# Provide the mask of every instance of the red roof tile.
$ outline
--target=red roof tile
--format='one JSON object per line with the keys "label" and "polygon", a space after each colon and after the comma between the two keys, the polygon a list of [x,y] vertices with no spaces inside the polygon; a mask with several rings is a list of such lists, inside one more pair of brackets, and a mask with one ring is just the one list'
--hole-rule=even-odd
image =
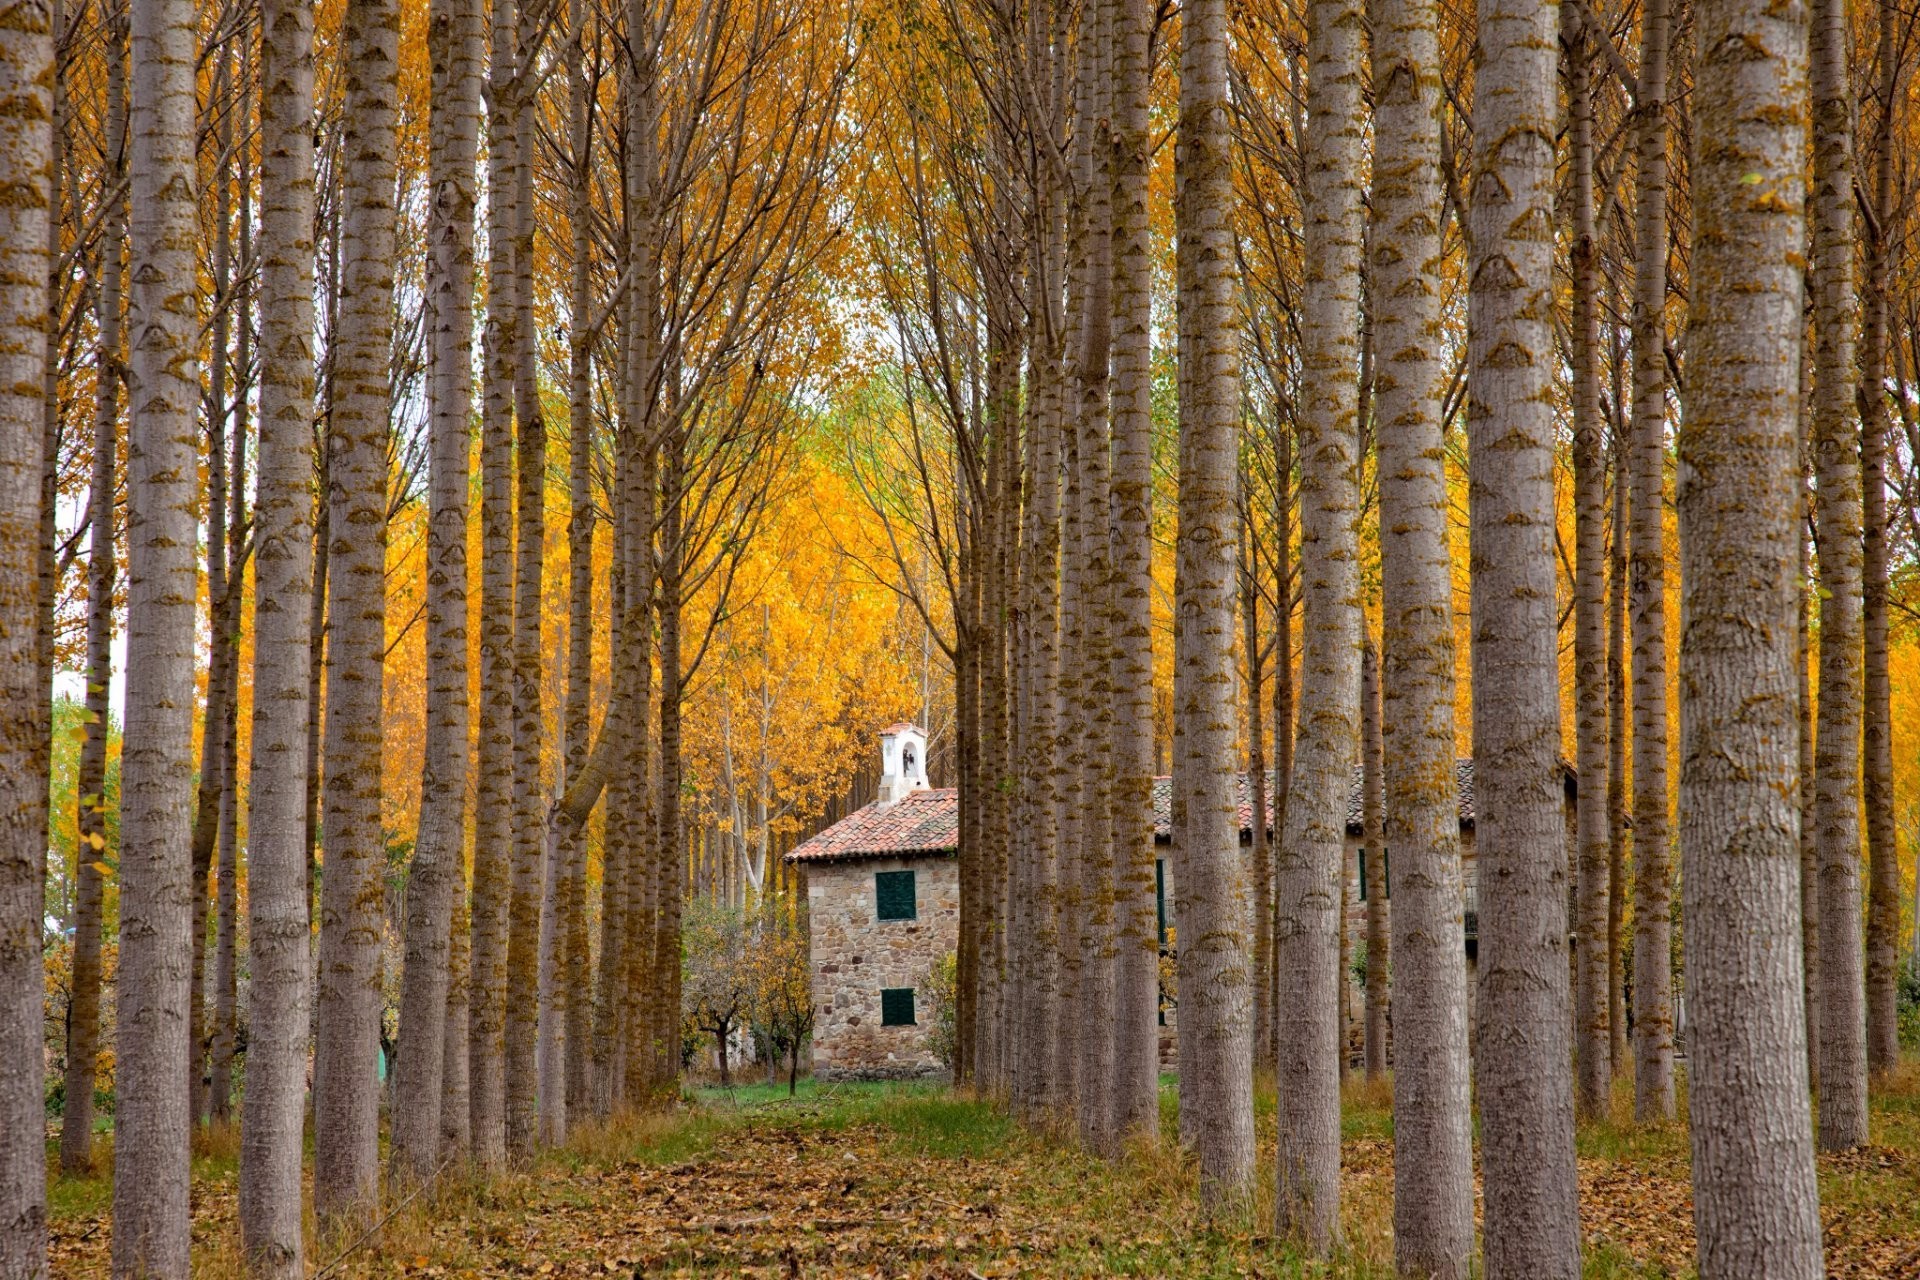
{"label": "red roof tile", "polygon": [[870,804],[802,843],[786,855],[786,861],[797,863],[821,863],[893,856],[905,853],[952,853],[958,850],[958,793],[954,788],[913,791],[892,805]]}

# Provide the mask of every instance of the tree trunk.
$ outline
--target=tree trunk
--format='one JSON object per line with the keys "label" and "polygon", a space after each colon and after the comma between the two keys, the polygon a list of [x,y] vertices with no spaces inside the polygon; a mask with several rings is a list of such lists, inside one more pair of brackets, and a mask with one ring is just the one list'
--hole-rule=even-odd
{"label": "tree trunk", "polygon": [[1897,959],[1901,909],[1899,856],[1894,814],[1888,626],[1888,517],[1886,497],[1888,410],[1886,388],[1889,350],[1888,321],[1896,212],[1893,175],[1896,115],[1903,80],[1893,27],[1900,16],[1890,0],[1881,0],[1879,11],[1877,124],[1872,167],[1871,218],[1867,220],[1866,269],[1858,399],[1862,417],[1864,698],[1863,769],[1869,869],[1869,904],[1866,923],[1866,1055],[1870,1073],[1877,1077],[1898,1065]]}
{"label": "tree trunk", "polygon": [[487,226],[489,302],[484,327],[481,470],[482,603],[480,613],[481,698],[474,826],[469,1069],[472,1150],[477,1163],[492,1168],[504,1160],[507,1147],[507,988],[511,883],[513,747],[513,392],[516,355],[513,261],[516,121],[514,76],[517,63],[514,3],[502,0],[490,9],[490,72],[484,97],[487,114],[487,189],[501,196],[489,201]]}
{"label": "tree trunk", "polygon": [[[1273,865],[1284,826],[1294,756],[1295,736],[1295,690],[1293,625],[1292,499],[1294,443],[1294,425],[1288,417],[1277,416],[1274,425],[1276,459],[1274,552],[1276,609],[1274,626],[1273,723],[1273,796],[1271,826],[1273,837],[1266,871],[1271,881],[1278,871]],[[1266,968],[1258,976],[1260,995],[1268,1007],[1268,1026],[1259,1041],[1259,1055],[1278,1069],[1278,978],[1277,945],[1270,947]],[[1277,937],[1277,918],[1268,922]]]}
{"label": "tree trunk", "polygon": [[1276,865],[1279,1075],[1290,1084],[1280,1098],[1276,1230],[1318,1256],[1332,1250],[1340,1230],[1340,1062],[1346,1056],[1342,956],[1346,817],[1360,731],[1361,617],[1356,552],[1358,506],[1359,284],[1363,270],[1363,196],[1360,165],[1364,115],[1360,73],[1365,52],[1363,8],[1358,0],[1314,0],[1308,11],[1308,152],[1312,157],[1304,193],[1305,259],[1302,313],[1301,528],[1304,611],[1300,732]]}
{"label": "tree trunk", "polygon": [[[209,636],[206,692],[201,714],[200,760],[192,841],[194,911],[188,1073],[190,1103],[196,1120],[206,1117],[212,1082],[207,1070],[211,1045],[206,1003],[208,893],[218,841],[222,798],[227,788],[225,736],[235,673],[229,661],[235,639],[225,624],[229,592],[226,547],[229,488],[227,454],[231,319],[231,188],[228,173],[216,172],[213,194],[214,231],[211,249],[213,294],[206,395],[203,402],[206,419],[205,566]],[[230,49],[213,70],[208,104],[210,144],[224,167],[231,152],[232,88]]]}
{"label": "tree trunk", "polygon": [[428,33],[431,71],[428,278],[429,467],[427,705],[418,831],[408,882],[392,1131],[393,1164],[418,1180],[428,1178],[443,1161],[442,1107],[448,1105],[447,1057],[458,1050],[446,1041],[451,931],[455,898],[462,896],[470,719],[468,660],[468,517],[477,137],[478,133],[481,19],[473,0],[439,0],[430,8]]}
{"label": "tree trunk", "polygon": [[1814,814],[1820,873],[1821,977],[1819,1146],[1828,1151],[1852,1149],[1868,1141],[1867,1073],[1862,955],[1859,815],[1862,713],[1862,529],[1859,425],[1854,415],[1857,302],[1854,285],[1852,105],[1849,90],[1847,17],[1841,0],[1817,0],[1810,32],[1810,75],[1813,103],[1813,188],[1810,194],[1813,248],[1810,283],[1815,331],[1812,432],[1816,480],[1815,501],[1820,584],[1820,671]]}
{"label": "tree trunk", "polygon": [[[196,10],[187,0],[160,0],[132,8],[129,331],[143,336],[130,344],[127,656],[121,778],[120,945],[116,1006],[116,1093],[113,1266],[115,1277],[187,1274],[189,1247],[189,1098],[186,1088],[193,921],[190,810],[190,701],[176,695],[193,684],[195,573],[194,419],[198,396],[195,236],[198,222],[194,144]],[[20,157],[25,141],[6,152]]]}
{"label": "tree trunk", "polygon": [[[103,214],[97,272],[95,414],[90,508],[87,633],[86,738],[82,745],[76,782],[78,805],[76,828],[81,844],[77,863],[72,1002],[69,1013],[60,1164],[63,1175],[78,1176],[91,1168],[96,1066],[99,1051],[106,824],[106,760],[111,711],[113,608],[116,568],[113,540],[117,437],[123,364],[123,302],[126,213],[125,197],[114,197]],[[108,20],[106,34],[106,181],[110,186],[124,180],[127,100],[125,63],[127,30],[124,14]]]}
{"label": "tree trunk", "polygon": [[304,1276],[301,1180],[312,969],[306,813],[311,615],[314,370],[314,118],[313,9],[299,0],[267,0],[262,9],[260,293],[261,297],[260,431],[255,529],[256,596],[248,831],[249,1047],[245,1057],[239,1197],[241,1234],[250,1273],[269,1280],[299,1280]]}
{"label": "tree trunk", "polygon": [[[14,1136],[0,1156],[0,1275],[41,1280],[49,1274],[46,1197],[42,939],[47,852],[49,725],[20,711],[46,701],[48,684],[42,668],[42,593],[54,589],[43,573],[19,573],[19,567],[39,561],[42,545],[43,477],[54,465],[45,448],[48,324],[54,152],[49,98],[55,57],[51,16],[43,7],[17,9],[0,34],[0,91],[9,103],[0,166],[10,197],[0,213],[0,242],[8,252],[0,308],[6,319],[5,392],[0,404],[0,562],[14,568],[0,577],[0,701],[9,709],[0,741],[0,1031],[0,1130]],[[185,1136],[182,1124],[178,1144],[178,1204],[167,1194],[172,1183],[147,1188],[140,1222],[165,1228],[150,1256],[186,1262]],[[178,566],[157,565],[147,543],[133,563],[146,572],[184,566],[186,634],[186,679],[191,680],[191,457],[181,457],[185,470],[173,510],[158,517],[180,534]],[[143,1099],[137,1108],[134,1162],[172,1170],[171,1114],[163,1099]],[[135,974],[123,1019],[149,1012],[157,993],[151,971]],[[116,1274],[128,1274],[145,1254],[137,1238],[124,1241],[115,1222]],[[130,659],[139,656],[144,687],[152,688],[153,656],[130,617]],[[190,429],[192,398],[182,394],[180,415],[188,425],[156,440],[149,418],[140,442],[167,445]],[[149,896],[132,900],[134,918],[152,920],[152,876],[136,882]],[[146,760],[138,778],[150,788],[155,781],[152,729],[144,723]],[[142,808],[128,807],[130,816],[151,836],[156,825]],[[151,1079],[165,1060],[150,1051],[138,1065]],[[151,965],[156,959],[152,939],[141,939],[134,955]],[[136,596],[151,609],[152,580],[143,574]],[[134,475],[151,485],[153,470],[136,457]],[[178,327],[157,333],[156,347],[179,337]],[[179,750],[184,756],[186,720],[179,715]],[[131,531],[152,539],[152,519]],[[184,774],[175,807],[184,818]],[[143,138],[141,160],[151,160],[150,139]],[[126,791],[143,803],[150,793]]]}
{"label": "tree trunk", "polygon": [[[1059,1021],[1057,889],[1061,854],[1060,792],[1056,763],[1063,750],[1060,732],[1060,522],[1064,320],[1059,307],[1059,283],[1065,265],[1063,227],[1066,198],[1062,183],[1045,170],[1048,180],[1038,198],[1028,283],[1031,336],[1026,446],[1028,461],[1027,544],[1023,558],[1024,639],[1023,676],[1028,683],[1023,822],[1028,831],[1025,927],[1016,941],[1025,953],[1022,968],[1024,991],[1015,1101],[1018,1114],[1031,1125],[1045,1124],[1058,1100],[1052,1050]],[[1055,85],[1064,80],[1064,71],[1056,71]]]}
{"label": "tree trunk", "polygon": [[1608,820],[1607,972],[1611,1077],[1617,1079],[1631,1071],[1625,984],[1625,925],[1627,849],[1629,842],[1627,781],[1628,743],[1626,598],[1628,593],[1628,445],[1619,413],[1619,345],[1616,339],[1614,369],[1616,417],[1612,443],[1613,488],[1608,593]]}
{"label": "tree trunk", "polygon": [[1645,10],[1636,107],[1640,114],[1636,176],[1633,388],[1629,503],[1633,736],[1634,848],[1633,1031],[1635,1050],[1635,1119],[1641,1123],[1674,1116],[1670,850],[1664,514],[1667,394],[1664,309],[1667,291],[1667,150],[1666,93],[1672,0],[1648,0]]}
{"label": "tree trunk", "polygon": [[1189,0],[1180,55],[1180,126],[1176,162],[1181,188],[1176,204],[1180,274],[1188,303],[1181,317],[1185,394],[1180,403],[1180,452],[1175,600],[1175,702],[1185,723],[1174,758],[1172,792],[1181,824],[1175,851],[1182,1076],[1192,1074],[1201,1111],[1181,1124],[1198,1151],[1202,1199],[1217,1210],[1243,1203],[1251,1192],[1255,1166],[1251,1079],[1251,993],[1248,946],[1242,935],[1247,885],[1238,846],[1233,638],[1234,547],[1232,529],[1239,415],[1238,304],[1232,249],[1233,194],[1228,73],[1229,16],[1225,0]]}
{"label": "tree trunk", "polygon": [[1391,0],[1374,9],[1372,58],[1376,98],[1371,281],[1378,360],[1374,386],[1379,455],[1381,554],[1381,680],[1386,818],[1383,844],[1394,849],[1398,870],[1391,920],[1394,961],[1394,1259],[1401,1275],[1461,1280],[1467,1275],[1473,1244],[1471,1094],[1454,718],[1456,661],[1441,401],[1446,355],[1432,344],[1442,305],[1427,273],[1442,253],[1441,229],[1431,213],[1441,203],[1440,72],[1436,7],[1432,0]]}
{"label": "tree trunk", "polygon": [[394,280],[396,111],[399,13],[396,0],[348,0],[342,242],[344,331],[335,365],[336,397],[329,432],[331,515],[331,633],[327,656],[322,912],[316,1012],[314,1196],[320,1220],[362,1218],[378,1206],[378,1087],[385,851],[381,806],[390,343]]}
{"label": "tree trunk", "polygon": [[[575,332],[570,351],[568,469],[568,634],[563,732],[565,781],[570,787],[585,764],[591,742],[593,569],[592,545],[595,520],[592,503],[594,417],[592,344],[584,333]],[[569,1113],[584,1112],[589,1098],[591,983],[586,907],[586,842],[584,821],[566,841],[564,863],[555,891],[557,937],[551,979],[562,1003],[553,1012],[563,1025],[550,1034],[543,1012],[543,1045],[552,1056],[554,1035],[561,1039],[563,1064],[543,1063],[543,1075],[556,1070],[562,1079],[557,1089]],[[592,167],[593,106],[586,62],[589,34],[585,5],[575,0],[570,6],[569,70],[571,153],[569,221],[572,238],[571,302],[576,325],[593,308],[590,267],[593,248]],[[557,1086],[543,1085],[543,1103]]]}
{"label": "tree trunk", "polygon": [[1550,6],[1479,0],[1470,235],[1468,389],[1470,488],[1473,732],[1480,928],[1478,1042],[1500,1050],[1477,1055],[1484,1199],[1485,1273],[1489,1280],[1575,1280],[1581,1271],[1573,1136],[1565,842],[1560,764],[1560,710],[1555,607],[1552,329],[1556,15]]}
{"label": "tree trunk", "polygon": [[1690,1011],[1689,1103],[1699,1272],[1703,1280],[1755,1276],[1814,1279],[1824,1274],[1805,1062],[1797,934],[1798,855],[1795,802],[1797,475],[1795,435],[1802,262],[1806,28],[1793,14],[1747,0],[1727,0],[1697,10],[1695,218],[1688,413],[1681,431],[1677,490],[1683,582],[1681,832]]}
{"label": "tree trunk", "polygon": [[1575,545],[1575,733],[1578,776],[1575,861],[1577,917],[1574,923],[1576,1080],[1579,1106],[1590,1117],[1606,1114],[1611,1079],[1606,933],[1609,880],[1608,794],[1598,785],[1608,758],[1606,635],[1605,462],[1600,398],[1599,269],[1594,200],[1593,111],[1590,51],[1581,10],[1573,3],[1562,3],[1559,15],[1565,44],[1570,124],[1572,271],[1572,402],[1574,422]]}
{"label": "tree trunk", "polygon": [[545,826],[541,774],[543,736],[541,631],[545,526],[546,430],[536,382],[533,288],[534,208],[533,157],[538,138],[530,77],[535,75],[543,18],[532,4],[518,7],[520,26],[513,97],[513,205],[510,216],[513,230],[513,388],[517,492],[514,556],[512,758],[513,781],[506,1031],[506,1139],[509,1152],[519,1159],[531,1155],[538,1137],[539,923]]}
{"label": "tree trunk", "polygon": [[[239,844],[238,695],[243,613],[243,588],[247,550],[246,465],[253,369],[252,272],[254,268],[252,233],[252,186],[248,152],[239,155],[239,236],[241,276],[236,300],[235,389],[229,447],[229,508],[227,518],[227,597],[223,627],[231,639],[226,658],[230,671],[222,737],[224,779],[220,803],[217,861],[216,945],[209,1122],[224,1124],[231,1122],[238,1029],[238,975],[237,952]],[[251,59],[242,60],[239,116],[250,128],[252,100]]]}
{"label": "tree trunk", "polygon": [[449,931],[448,987],[443,1040],[443,1095],[440,1108],[440,1145],[442,1160],[464,1159],[471,1151],[470,1067],[469,1062],[471,921],[457,893]]}
{"label": "tree trunk", "polygon": [[[1384,771],[1381,720],[1380,660],[1376,647],[1363,631],[1361,703],[1361,763],[1363,779],[1363,854],[1371,890],[1366,903],[1364,1022],[1364,1059],[1368,1080],[1382,1080],[1388,1067],[1388,990],[1389,972],[1388,867],[1384,837]],[[1345,930],[1344,913],[1340,925]]]}
{"label": "tree trunk", "polygon": [[1258,569],[1260,560],[1251,503],[1255,482],[1244,462],[1240,473],[1241,505],[1239,512],[1241,643],[1247,674],[1244,706],[1250,827],[1249,865],[1251,881],[1254,993],[1254,1066],[1256,1073],[1274,1073],[1275,1065],[1271,1059],[1273,1000],[1263,977],[1272,969],[1274,938],[1273,826],[1268,809],[1270,790],[1264,738],[1266,712],[1263,651],[1259,612],[1260,588]]}
{"label": "tree trunk", "polygon": [[1079,1008],[1108,1013],[1078,1019],[1079,1135],[1088,1148],[1109,1154],[1117,1153],[1113,1085],[1117,961],[1113,833],[1110,797],[1113,710],[1109,694],[1111,572],[1109,538],[1111,520],[1109,406],[1112,311],[1112,147],[1108,129],[1111,48],[1106,27],[1112,6],[1095,2],[1082,9],[1080,88],[1077,118],[1086,137],[1084,152],[1086,289],[1076,379],[1080,518],[1072,568],[1079,578],[1084,626],[1073,717],[1084,740],[1077,857],[1082,913]]}
{"label": "tree trunk", "polygon": [[1817,769],[1814,736],[1815,711],[1811,670],[1815,646],[1811,630],[1815,586],[1811,544],[1806,534],[1814,512],[1811,486],[1812,438],[1812,330],[1810,316],[1803,321],[1797,425],[1799,555],[1798,650],[1798,720],[1801,895],[1801,929],[1803,944],[1803,981],[1810,1088],[1817,1098],[1819,1087],[1820,1033],[1820,901],[1819,842],[1815,813]]}

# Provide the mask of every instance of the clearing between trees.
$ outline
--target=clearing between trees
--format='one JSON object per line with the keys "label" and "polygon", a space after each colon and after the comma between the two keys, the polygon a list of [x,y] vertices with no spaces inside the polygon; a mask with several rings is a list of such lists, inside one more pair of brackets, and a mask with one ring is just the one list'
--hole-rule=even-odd
{"label": "clearing between trees", "polygon": [[[940,1276],[1062,1275],[1391,1277],[1392,1125],[1389,1091],[1355,1081],[1345,1089],[1342,1132],[1344,1246],[1329,1269],[1282,1251],[1258,1225],[1272,1222],[1271,1166],[1264,1167],[1253,1211],[1209,1224],[1194,1193],[1192,1168],[1169,1148],[1140,1148],[1114,1164],[1021,1128],[989,1104],[925,1085],[802,1085],[791,1100],[782,1086],[700,1090],[674,1113],[579,1130],[565,1148],[543,1153],[527,1168],[486,1180],[453,1179],[404,1205],[372,1238],[310,1241],[320,1280],[363,1277]],[[1578,1146],[1587,1278],[1691,1276],[1694,1247],[1685,1125],[1630,1127],[1630,1090],[1616,1091],[1613,1122],[1581,1125]],[[1912,1280],[1920,1269],[1920,1066],[1913,1060],[1875,1101],[1872,1146],[1818,1159],[1828,1272],[1834,1277]],[[194,1276],[239,1276],[236,1130],[201,1137],[194,1165]],[[79,1279],[108,1273],[109,1166],[93,1179],[55,1181],[51,1186],[53,1274]],[[1264,1084],[1255,1095],[1262,1151],[1272,1151],[1275,1093]],[[1162,1082],[1163,1132],[1177,1132],[1175,1088]]]}

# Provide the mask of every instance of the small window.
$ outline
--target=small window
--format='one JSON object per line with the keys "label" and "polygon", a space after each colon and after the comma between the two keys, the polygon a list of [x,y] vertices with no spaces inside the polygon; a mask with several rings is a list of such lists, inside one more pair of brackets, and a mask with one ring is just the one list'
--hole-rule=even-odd
{"label": "small window", "polygon": [[879,872],[875,874],[876,916],[878,921],[906,921],[917,919],[916,883],[914,870]]}
{"label": "small window", "polygon": [[913,988],[891,988],[881,990],[882,1026],[917,1026],[915,1012],[915,993]]}
{"label": "small window", "polygon": [[[1368,899],[1367,851],[1364,847],[1359,850],[1359,900],[1363,902]],[[1385,898],[1391,900],[1390,850],[1382,850],[1383,871],[1386,875]]]}

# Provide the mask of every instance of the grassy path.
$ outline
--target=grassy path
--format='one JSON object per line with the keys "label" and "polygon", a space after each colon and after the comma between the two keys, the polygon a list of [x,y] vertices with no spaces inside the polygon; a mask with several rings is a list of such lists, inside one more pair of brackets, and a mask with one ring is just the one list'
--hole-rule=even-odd
{"label": "grassy path", "polygon": [[[374,1237],[343,1256],[327,1277],[644,1277],[674,1275],[948,1277],[1137,1275],[1142,1276],[1389,1276],[1392,1175],[1390,1111],[1384,1091],[1352,1090],[1345,1119],[1347,1253],[1331,1273],[1293,1261],[1266,1236],[1271,1190],[1241,1219],[1209,1224],[1196,1211],[1186,1165],[1166,1148],[1140,1148],[1115,1167],[1085,1157],[1067,1143],[1023,1132],[987,1106],[919,1086],[804,1087],[796,1101],[773,1089],[705,1090],[682,1112],[581,1132],[568,1149],[490,1181],[451,1181],[406,1206]],[[1691,1218],[1684,1128],[1585,1127],[1579,1142],[1589,1277],[1683,1277],[1691,1273]],[[1911,1064],[1899,1087],[1876,1100],[1875,1148],[1821,1163],[1831,1274],[1844,1277],[1920,1278],[1920,1071]],[[211,1138],[196,1165],[196,1276],[238,1276],[232,1144]],[[103,1178],[54,1184],[55,1275],[105,1276],[108,1182]],[[312,1256],[332,1261],[348,1241],[322,1240]],[[1265,1093],[1260,1119],[1270,1145],[1273,1096]]]}

